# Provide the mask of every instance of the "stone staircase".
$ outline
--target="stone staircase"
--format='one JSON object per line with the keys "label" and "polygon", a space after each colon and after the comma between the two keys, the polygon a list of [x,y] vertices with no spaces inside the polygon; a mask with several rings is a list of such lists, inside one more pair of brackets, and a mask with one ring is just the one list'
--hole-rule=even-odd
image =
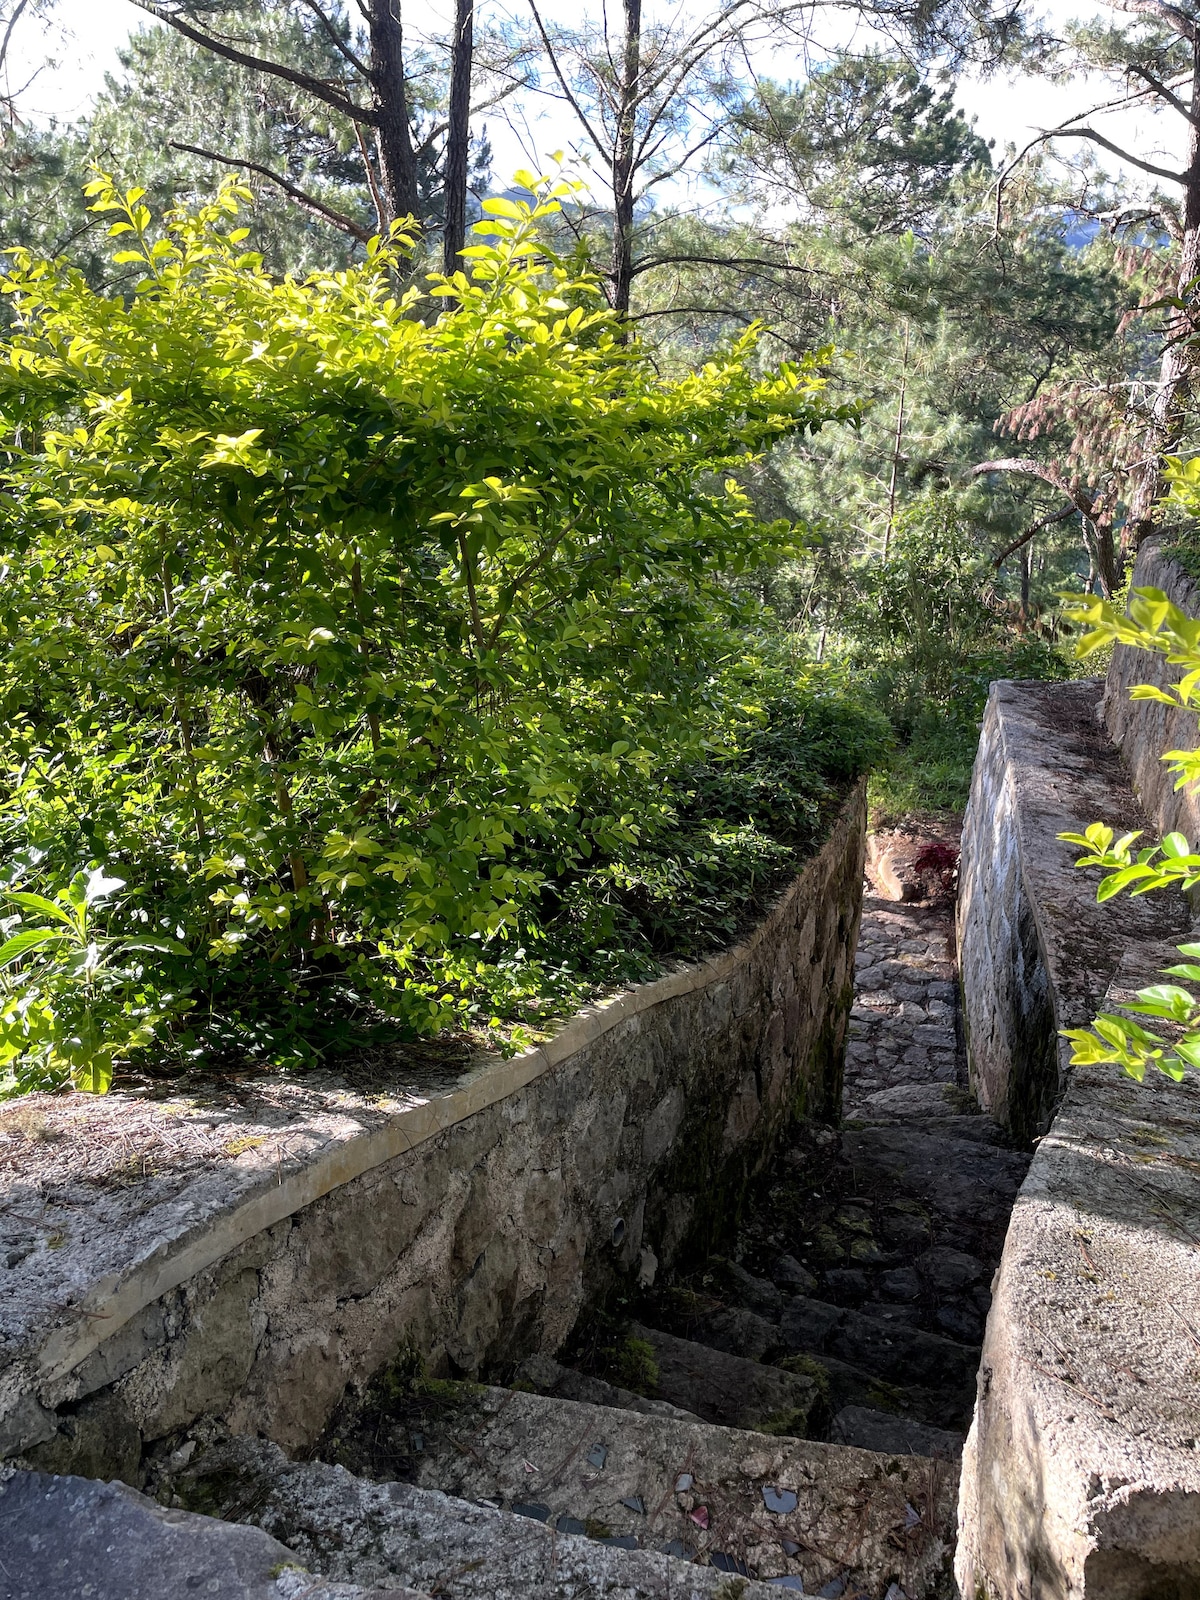
{"label": "stone staircase", "polygon": [[[1135,826],[1144,819],[1096,718],[1099,684],[995,685],[985,721],[965,844],[959,925],[981,1111],[967,1088],[949,896],[916,904],[866,897],[840,1126],[799,1126],[705,1262],[656,1282],[653,1255],[643,1250],[641,1287],[582,1325],[570,1346],[474,1384],[434,1381],[404,1359],[345,1401],[304,1460],[213,1418],[163,1440],[151,1457],[148,1497],[121,1484],[0,1467],[0,1600],[151,1600],[192,1591],[238,1600],[756,1600],[780,1590],[845,1600],[948,1600],[976,1596],[1076,1594],[1102,1600],[1180,1600],[1200,1594],[1198,1422],[1200,1083],[1129,1082],[1108,1068],[1070,1070],[1059,1028],[1079,1025],[1156,977],[1193,920],[1182,900],[1101,906],[1056,834],[1099,817]],[[999,1132],[995,1117],[1037,1142],[1032,1161]]]}
{"label": "stone staircase", "polygon": [[[627,1385],[640,1351],[651,1375],[653,1397],[710,1422],[949,1459],[958,1453],[971,1415],[991,1277],[999,1260],[1009,1214],[1029,1163],[971,1100],[957,1023],[950,904],[898,905],[867,895],[861,936],[842,1129],[801,1129],[766,1179],[726,1258],[714,1258],[692,1277],[648,1292],[635,1308],[622,1345],[589,1332],[575,1354],[589,1379]],[[545,1392],[582,1397],[580,1373],[536,1363],[523,1374]]]}
{"label": "stone staircase", "polygon": [[[1200,1594],[1197,1350],[1200,1346],[1200,1081],[1131,1083],[1109,1068],[1070,1068],[1060,1028],[1081,1025],[1155,978],[1193,922],[1182,899],[1101,905],[1056,835],[1098,818],[1133,827],[1146,822],[1097,719],[1099,684],[1000,685],[991,692],[968,818],[958,922],[981,1111],[967,1087],[949,893],[917,904],[866,896],[840,1125],[799,1125],[704,1262],[668,1277],[642,1249],[640,1288],[586,1321],[566,1348],[472,1383],[434,1381],[404,1358],[342,1403],[305,1459],[294,1459],[217,1412],[153,1441],[136,1478],[155,1498],[119,1483],[0,1465],[0,1600],[147,1600],[193,1592],[243,1600],[756,1600],[780,1590],[845,1600],[949,1600],[976,1596],[1076,1594],[1102,1600],[1180,1600]],[[214,1385],[237,1354],[216,1339],[201,1352]],[[289,1334],[320,1381],[338,1355]],[[369,1352],[369,1370],[394,1346],[399,1314]],[[1037,1145],[1032,1163],[993,1118]],[[1137,758],[1157,761],[1157,734]],[[704,1171],[703,1137],[689,1159]],[[295,1229],[298,1260],[312,1239]]]}
{"label": "stone staircase", "polygon": [[262,1529],[327,1580],[454,1600],[703,1597],[750,1600],[781,1590],[852,1600],[907,1600],[952,1595],[958,1459],[971,1411],[990,1281],[1028,1157],[1008,1147],[968,1094],[956,1009],[950,902],[902,905],[866,898],[841,1129],[801,1128],[780,1155],[724,1250],[688,1277],[647,1285],[634,1301],[592,1322],[560,1357],[531,1359],[501,1387],[434,1382],[394,1369],[338,1411],[309,1461],[290,1461],[268,1441],[228,1438],[171,1463],[155,1489],[162,1502]]}

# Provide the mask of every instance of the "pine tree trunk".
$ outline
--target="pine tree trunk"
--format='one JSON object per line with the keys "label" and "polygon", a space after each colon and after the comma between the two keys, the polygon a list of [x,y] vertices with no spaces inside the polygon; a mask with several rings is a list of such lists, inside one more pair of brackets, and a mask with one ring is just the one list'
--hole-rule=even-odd
{"label": "pine tree trunk", "polygon": [[1113,534],[1111,519],[1094,520],[1084,519],[1084,530],[1098,591],[1104,599],[1112,598],[1119,588],[1122,574],[1122,562]]}
{"label": "pine tree trunk", "polygon": [[1030,613],[1031,567],[1031,541],[1027,541],[1021,548],[1020,589],[1020,621],[1022,633],[1027,629]]}
{"label": "pine tree trunk", "polygon": [[[1185,175],[1182,215],[1183,227],[1176,293],[1186,307],[1172,318],[1168,330],[1168,342],[1161,361],[1159,382],[1146,435],[1145,452],[1129,502],[1129,512],[1121,540],[1122,559],[1135,553],[1144,539],[1153,531],[1156,505],[1164,492],[1163,457],[1177,449],[1182,436],[1187,405],[1192,391],[1196,363],[1195,338],[1199,330],[1196,310],[1197,280],[1200,276],[1200,129],[1194,120],[1189,131],[1188,165]],[[1193,73],[1189,105],[1194,117],[1200,120],[1200,33],[1193,43]]]}
{"label": "pine tree trunk", "polygon": [[624,46],[615,137],[613,147],[612,180],[614,199],[614,222],[612,252],[613,306],[623,316],[628,315],[631,301],[633,274],[633,243],[636,113],[640,93],[642,9],[642,0],[623,0],[625,24]]}
{"label": "pine tree trunk", "polygon": [[418,215],[418,194],[407,99],[399,0],[369,0],[368,24],[371,51],[370,74],[377,115],[376,137],[380,169],[380,185],[389,223],[399,218]]}
{"label": "pine tree trunk", "polygon": [[449,102],[444,187],[443,270],[448,276],[458,269],[460,253],[465,243],[467,185],[470,129],[470,102],[473,52],[474,0],[456,0]]}

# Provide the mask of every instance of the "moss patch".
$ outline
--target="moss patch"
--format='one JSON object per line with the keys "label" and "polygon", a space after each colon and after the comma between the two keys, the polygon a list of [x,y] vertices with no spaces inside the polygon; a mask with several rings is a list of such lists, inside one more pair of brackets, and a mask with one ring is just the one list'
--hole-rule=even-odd
{"label": "moss patch", "polygon": [[831,1399],[831,1384],[830,1375],[827,1368],[813,1357],[803,1354],[795,1354],[785,1358],[778,1363],[779,1368],[786,1372],[811,1378],[817,1386],[818,1394],[824,1406],[829,1406]]}
{"label": "moss patch", "polygon": [[660,1370],[652,1347],[647,1341],[629,1336],[613,1351],[611,1370],[613,1377],[620,1385],[633,1393],[649,1397],[657,1391],[660,1374]]}

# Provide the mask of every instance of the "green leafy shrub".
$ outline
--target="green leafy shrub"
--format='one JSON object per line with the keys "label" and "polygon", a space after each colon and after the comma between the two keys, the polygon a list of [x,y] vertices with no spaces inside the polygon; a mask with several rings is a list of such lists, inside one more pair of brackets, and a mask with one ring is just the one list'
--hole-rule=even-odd
{"label": "green leafy shrub", "polygon": [[[1151,985],[1139,991],[1123,1010],[1169,1023],[1168,1034],[1156,1033],[1120,1013],[1099,1013],[1087,1029],[1063,1030],[1072,1043],[1072,1064],[1115,1064],[1140,1083],[1151,1066],[1178,1082],[1189,1068],[1200,1068],[1200,997],[1176,983]],[[1088,596],[1072,596],[1068,611],[1084,629],[1078,647],[1081,656],[1118,643],[1162,655],[1184,670],[1178,684],[1165,689],[1149,683],[1132,687],[1130,698],[1160,701],[1176,709],[1200,711],[1200,620],[1188,618],[1161,590],[1147,587],[1132,590],[1126,613],[1118,603]],[[1136,848],[1142,832],[1127,832],[1118,838],[1107,824],[1093,823],[1081,834],[1066,832],[1058,836],[1085,851],[1075,864],[1081,868],[1103,868],[1105,875],[1098,884],[1097,901],[1104,902],[1124,891],[1136,896],[1171,886],[1187,890],[1200,885],[1200,856],[1181,832],[1167,833],[1159,844]],[[1200,466],[1169,462],[1173,498],[1194,509],[1200,508]],[[1200,749],[1165,751],[1164,755],[1177,789],[1200,782]],[[1200,984],[1200,944],[1186,943],[1177,947],[1185,960],[1165,969],[1162,975]]]}
{"label": "green leafy shrub", "polygon": [[[541,187],[535,204],[488,201],[466,275],[402,290],[404,231],[371,246],[365,265],[300,281],[268,277],[236,222],[245,191],[229,182],[208,206],[155,223],[137,190],[122,195],[101,177],[89,189],[142,281],[126,299],[95,293],[78,273],[19,251],[3,287],[15,313],[0,352],[1,880],[9,885],[3,1025],[9,1081],[107,1082],[114,1062],[134,1057],[163,1070],[196,1061],[291,1062],[345,1045],[382,1020],[409,1036],[538,1020],[635,957],[603,948],[617,924],[644,926],[643,952],[671,943],[665,906],[713,901],[708,933],[728,925],[731,905],[812,840],[831,791],[872,742],[871,722],[814,686],[792,705],[784,672],[744,643],[754,611],[733,580],[792,548],[792,529],[758,523],[731,473],[780,437],[853,412],[825,400],[817,358],[760,377],[751,370],[752,334],[697,373],[666,383],[601,302],[594,282],[551,255],[536,232],[566,189]],[[101,968],[28,941],[28,918],[70,905],[89,862],[125,887],[103,915],[113,963]],[[614,914],[588,901],[602,877]]]}
{"label": "green leafy shrub", "polygon": [[96,909],[125,884],[97,869],[79,873],[51,900],[34,893],[9,891],[6,898],[19,911],[45,920],[20,928],[0,945],[0,1068],[7,1069],[18,1090],[71,1076],[78,1087],[105,1093],[111,1084],[114,1058],[151,1044],[157,1027],[169,1016],[175,998],[160,991],[152,1002],[146,992],[144,964],[138,959],[145,955],[186,954],[185,947],[170,939],[112,935],[97,927]]}
{"label": "green leafy shrub", "polygon": [[639,955],[697,956],[729,941],[821,840],[850,780],[884,755],[891,741],[888,720],[833,674],[809,667],[803,672],[766,650],[743,662],[725,680],[734,705],[723,731],[724,747],[667,775],[657,804],[647,797],[646,824],[637,844],[571,875],[561,917],[545,919],[546,937],[580,937],[571,930],[588,928],[589,966],[596,967],[597,946],[618,945],[630,974]]}

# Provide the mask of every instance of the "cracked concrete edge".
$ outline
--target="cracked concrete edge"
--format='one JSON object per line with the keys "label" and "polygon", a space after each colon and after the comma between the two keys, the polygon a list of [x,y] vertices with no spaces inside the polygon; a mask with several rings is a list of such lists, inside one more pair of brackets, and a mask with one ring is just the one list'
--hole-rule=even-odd
{"label": "cracked concrete edge", "polygon": [[70,1322],[52,1331],[37,1353],[37,1369],[22,1382],[12,1367],[0,1391],[0,1421],[29,1398],[29,1381],[39,1386],[63,1378],[145,1307],[219,1261],[236,1247],[333,1191],[524,1088],[615,1027],[667,1001],[721,984],[745,963],[805,890],[806,878],[848,827],[853,827],[865,804],[865,779],[860,779],[846,798],[822,846],[744,939],[726,952],[582,1008],[548,1041],[505,1061],[493,1061],[463,1080],[454,1090],[392,1113],[382,1126],[346,1138],[289,1174],[273,1175],[219,1220],[207,1219],[168,1238],[123,1274],[110,1274],[89,1287]]}

